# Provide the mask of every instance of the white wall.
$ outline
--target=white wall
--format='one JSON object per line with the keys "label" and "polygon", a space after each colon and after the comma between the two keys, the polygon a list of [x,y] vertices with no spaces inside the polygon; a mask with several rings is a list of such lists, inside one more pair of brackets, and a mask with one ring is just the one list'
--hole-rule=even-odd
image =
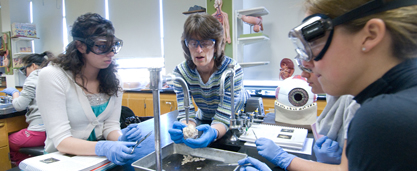
{"label": "white wall", "polygon": [[196,5],[206,8],[206,0],[163,0],[163,4],[164,4],[163,8],[164,26],[164,40],[165,66],[167,73],[172,73],[173,69],[180,63],[185,60],[183,53],[182,47],[180,43],[181,37],[183,30],[183,25],[188,16],[181,13],[187,11],[188,11],[189,7]]}
{"label": "white wall", "polygon": [[62,8],[62,0],[43,0],[41,1],[33,1],[33,19],[35,24],[37,28],[37,37],[41,38],[35,41],[35,53],[41,53],[45,51],[50,51],[54,54],[57,55],[63,52],[63,31]]}
{"label": "white wall", "polygon": [[[268,66],[252,67],[244,69],[246,80],[278,80],[279,70],[279,65],[282,58],[288,58],[292,59],[296,54],[293,46],[288,37],[289,30],[299,24],[304,16],[301,9],[302,5],[302,0],[255,0],[249,1],[245,0],[233,0],[237,3],[242,3],[244,8],[250,8],[264,6],[269,10],[270,14],[263,17],[264,33],[270,37],[270,41],[261,42],[244,46],[244,62],[267,61],[271,62]],[[164,49],[165,65],[167,73],[170,73],[178,64],[184,60],[180,39],[183,29],[183,24],[187,17],[181,13],[187,11],[189,7],[196,5],[206,7],[206,0],[163,0],[164,36]],[[34,21],[37,26],[38,35],[41,39],[35,41],[35,52],[39,53],[46,50],[50,50],[57,54],[61,53],[63,45],[62,30],[62,0],[43,0],[41,1],[33,1],[34,5]],[[10,3],[10,9],[20,9],[18,10],[10,10],[13,15],[11,16],[2,16],[2,27],[4,32],[10,30],[10,24],[17,21],[22,22],[26,21],[29,22],[28,13],[23,11],[29,11],[26,5],[22,6],[16,5],[20,3],[28,4],[29,0],[0,0],[2,6],[1,13],[8,9],[3,8]],[[127,16],[123,22],[128,22],[135,16]],[[302,72],[296,67],[295,75]],[[10,17],[10,21],[3,21],[6,17]],[[146,34],[145,30],[139,34]],[[147,40],[137,40],[141,42]],[[115,24],[122,21],[118,20]],[[150,29],[159,29],[157,28],[147,28]],[[136,16],[142,17],[147,15]]]}

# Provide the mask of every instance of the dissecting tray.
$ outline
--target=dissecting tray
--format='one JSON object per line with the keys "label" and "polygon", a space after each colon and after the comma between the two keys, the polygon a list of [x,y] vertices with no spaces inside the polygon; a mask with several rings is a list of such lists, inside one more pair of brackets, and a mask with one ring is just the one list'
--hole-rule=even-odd
{"label": "dissecting tray", "polygon": [[[232,171],[237,170],[239,166],[216,166],[217,164],[232,163],[236,163],[240,160],[247,157],[247,154],[235,152],[212,148],[201,148],[193,149],[183,144],[179,144],[171,143],[162,148],[162,169],[167,171],[176,170],[220,170],[225,171],[229,170]],[[155,152],[154,152],[132,163],[132,165],[136,170],[141,171],[151,171],[155,170],[156,163],[156,159]],[[205,158],[205,161],[199,161],[189,162],[182,165],[183,157],[185,155],[191,155],[192,157]]]}

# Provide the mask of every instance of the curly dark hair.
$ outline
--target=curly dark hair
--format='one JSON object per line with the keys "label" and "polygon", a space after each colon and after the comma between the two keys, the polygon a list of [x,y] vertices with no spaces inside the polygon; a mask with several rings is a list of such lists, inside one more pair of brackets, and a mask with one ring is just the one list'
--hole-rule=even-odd
{"label": "curly dark hair", "polygon": [[[115,30],[112,24],[112,22],[95,13],[86,13],[86,14],[79,16],[74,23],[71,32],[72,37],[83,38],[89,38],[97,36],[104,36],[111,40],[114,38],[114,34]],[[74,40],[67,45],[65,53],[60,54],[59,56],[51,61],[55,64],[57,64],[65,70],[71,71],[75,80],[76,76],[79,76],[81,78],[82,84],[76,83],[86,91],[89,92],[84,86],[86,79],[81,72],[82,67],[85,65],[85,60],[82,55],[78,50],[76,46],[76,41]],[[117,69],[116,68],[117,66],[113,60],[109,67],[100,70],[98,75],[99,85],[99,92],[104,93],[110,96],[115,95],[117,96],[117,92],[122,90],[119,84],[120,82],[116,76]],[[92,51],[88,48],[87,48],[87,54]]]}
{"label": "curly dark hair", "polygon": [[184,30],[181,38],[181,42],[185,58],[189,67],[195,70],[196,66],[192,60],[189,48],[185,45],[185,39],[191,39],[191,37],[197,37],[203,39],[215,39],[215,47],[214,45],[216,51],[214,60],[214,67],[217,68],[220,66],[224,58],[224,53],[225,43],[223,31],[223,27],[219,21],[214,17],[208,14],[200,14],[196,13],[198,14],[193,14],[188,17],[184,24]]}

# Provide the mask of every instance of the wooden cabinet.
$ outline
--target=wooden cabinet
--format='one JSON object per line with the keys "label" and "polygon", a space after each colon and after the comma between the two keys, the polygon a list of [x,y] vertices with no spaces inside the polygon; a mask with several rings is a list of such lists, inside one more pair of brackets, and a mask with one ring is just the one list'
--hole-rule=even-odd
{"label": "wooden cabinet", "polygon": [[[129,107],[135,114],[137,116],[143,117],[148,116],[153,116],[153,100],[152,93],[147,93],[125,92],[123,96],[122,105],[125,106]],[[160,106],[161,114],[164,114],[172,111],[177,110],[177,106],[176,95],[174,94],[160,94]]]}
{"label": "wooden cabinet", "polygon": [[0,119],[0,171],[4,171],[7,170],[11,168],[11,162],[9,157],[9,153],[8,134],[19,130],[27,127],[28,126],[26,122],[25,121],[25,115],[20,115],[22,116],[18,116],[5,119]]}
{"label": "wooden cabinet", "polygon": [[[272,113],[274,112],[274,108],[275,98],[262,98],[263,102],[264,109],[265,113]],[[318,100],[317,103],[317,116],[321,116],[320,115],[322,112],[327,103],[326,104],[326,100]]]}
{"label": "wooden cabinet", "polygon": [[7,122],[6,119],[1,119],[0,122],[0,170],[7,170],[11,168],[11,162],[9,156],[8,136],[7,126]]}
{"label": "wooden cabinet", "polygon": [[[144,117],[145,116],[153,116],[153,106],[152,93],[148,93],[124,92],[123,98],[122,105],[130,108],[134,112],[136,116]],[[177,103],[175,94],[160,94],[160,106],[161,114],[167,113],[171,111],[177,110]],[[275,98],[262,98],[265,113],[274,113],[274,108]],[[317,100],[317,116],[319,116],[323,110],[326,105],[326,100]],[[192,99],[193,104],[197,111],[198,109],[195,103]]]}

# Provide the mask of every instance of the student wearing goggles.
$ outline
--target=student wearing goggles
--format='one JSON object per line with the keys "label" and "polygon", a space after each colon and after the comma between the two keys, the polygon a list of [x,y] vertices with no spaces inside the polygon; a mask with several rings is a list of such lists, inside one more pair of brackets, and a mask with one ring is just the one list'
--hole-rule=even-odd
{"label": "student wearing goggles", "polygon": [[[227,132],[230,121],[231,106],[230,101],[230,91],[234,91],[235,104],[235,110],[238,111],[244,106],[249,95],[244,89],[242,80],[243,78],[243,71],[237,62],[231,58],[224,55],[225,40],[223,28],[222,24],[213,16],[206,14],[191,14],[184,23],[184,30],[181,38],[181,42],[184,53],[185,61],[181,63],[174,69],[173,73],[176,77],[183,78],[189,86],[190,92],[190,102],[192,96],[195,103],[198,107],[198,111],[195,111],[194,105],[190,104],[189,115],[190,121],[187,123],[194,125],[196,129],[203,132],[201,136],[195,139],[190,138],[184,139],[182,128],[186,127],[184,99],[184,93],[181,86],[178,82],[174,82],[174,90],[177,96],[179,116],[172,129],[169,129],[171,139],[176,143],[183,143],[188,146],[194,148],[202,148],[207,147],[210,143],[219,139]],[[220,99],[220,92],[219,88],[222,74],[227,70],[230,64],[234,65],[233,69],[235,73],[234,82],[225,81],[225,95],[222,101]],[[197,120],[194,119],[199,119],[203,124],[196,126]],[[231,83],[235,86],[234,90],[230,90]]]}
{"label": "student wearing goggles", "polygon": [[123,45],[123,41],[122,40],[115,37],[111,37],[107,38],[103,36],[103,37],[84,38],[76,37],[72,38],[75,40],[81,41],[87,45],[87,51],[90,51],[97,55],[108,54],[106,53],[112,52],[115,54],[119,53]]}
{"label": "student wearing goggles", "polygon": [[53,54],[47,51],[40,54],[33,54],[27,55],[20,59],[25,66],[20,68],[20,71],[27,77],[24,82],[23,87],[20,93],[15,87],[9,87],[1,91],[8,95],[12,96],[13,101],[12,102],[13,108],[17,111],[22,111],[26,110],[25,116],[28,127],[20,130],[20,131],[10,134],[8,138],[10,149],[10,159],[14,164],[18,165],[23,160],[29,157],[28,155],[19,152],[19,149],[25,147],[30,147],[43,146],[46,138],[45,129],[44,123],[41,117],[41,114],[38,107],[36,97],[36,90],[38,83],[38,79],[40,71],[48,62],[48,58],[52,58]]}
{"label": "student wearing goggles", "polygon": [[[417,108],[417,76],[417,0],[305,0],[306,13],[309,17],[304,20],[302,24],[290,31],[289,36],[296,47],[298,61],[318,78],[324,92],[334,96],[339,96],[347,94],[353,95],[356,102],[361,105],[348,126],[348,130],[339,165],[332,165],[309,161],[291,155],[275,144],[268,141],[258,139],[256,142],[258,153],[269,161],[282,168],[290,170],[415,170],[417,164],[414,159],[417,151],[417,137],[409,131],[417,129],[417,116],[415,112]],[[259,161],[248,162],[260,169],[263,165]],[[330,158],[335,156],[334,149],[329,148],[327,154]],[[239,164],[249,163],[239,161]]]}
{"label": "student wearing goggles", "polygon": [[144,150],[138,149],[131,155],[131,149],[140,138],[140,130],[134,125],[120,129],[120,115],[123,93],[121,83],[116,72],[116,65],[113,60],[114,54],[118,53],[123,44],[121,40],[116,38],[114,34],[115,30],[112,22],[95,13],[87,13],[78,17],[74,23],[71,32],[73,41],[67,45],[66,51],[53,60],[51,64],[44,68],[39,75],[37,91],[37,102],[48,133],[45,142],[45,151],[49,153],[57,151],[75,155],[90,155],[105,156],[110,161],[118,165],[123,165],[127,163],[131,163],[144,155]]}

